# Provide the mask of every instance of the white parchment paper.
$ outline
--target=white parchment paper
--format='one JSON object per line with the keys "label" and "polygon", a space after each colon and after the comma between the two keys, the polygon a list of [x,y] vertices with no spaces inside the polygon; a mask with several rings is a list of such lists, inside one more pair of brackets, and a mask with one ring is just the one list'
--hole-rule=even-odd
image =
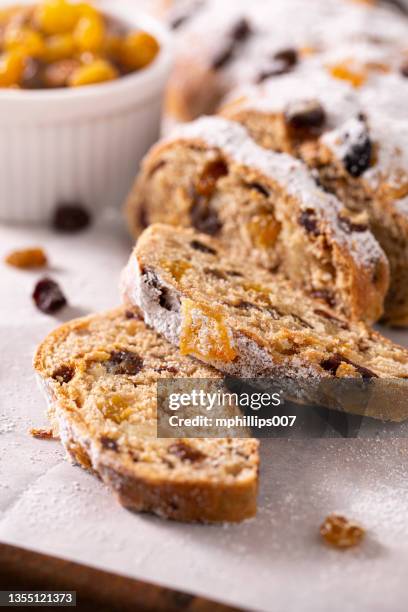
{"label": "white parchment paper", "polygon": [[[35,310],[30,297],[35,281],[43,273],[19,271],[0,263],[1,312],[0,321],[0,541],[56,555],[112,571],[201,594],[246,608],[282,612],[348,612],[406,612],[408,605],[406,580],[408,564],[408,447],[406,439],[377,440],[352,440],[266,441],[262,446],[261,486],[258,518],[236,526],[194,526],[166,522],[153,517],[137,515],[123,509],[98,480],[66,462],[59,442],[34,440],[28,433],[29,428],[46,425],[44,400],[37,389],[31,365],[34,348],[60,321],[117,305],[119,300],[117,285],[119,273],[130,252],[131,242],[118,221],[105,221],[79,235],[63,237],[41,229],[0,227],[0,255],[26,245],[42,245],[50,256],[51,268],[47,273],[60,282],[71,304],[57,320]],[[336,510],[360,521],[368,530],[368,539],[359,549],[342,552],[328,549],[319,541],[318,528],[326,514]],[[393,333],[395,339],[408,345],[408,333]]]}

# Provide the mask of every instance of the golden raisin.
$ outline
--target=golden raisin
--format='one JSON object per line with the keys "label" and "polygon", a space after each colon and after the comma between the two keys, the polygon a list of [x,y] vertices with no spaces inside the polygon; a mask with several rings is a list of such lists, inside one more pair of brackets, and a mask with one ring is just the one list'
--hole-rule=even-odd
{"label": "golden raisin", "polygon": [[46,62],[52,63],[60,60],[72,58],[76,51],[75,43],[72,34],[57,34],[47,38],[45,42],[45,48],[43,58]]}
{"label": "golden raisin", "polygon": [[0,56],[0,87],[11,87],[19,84],[23,75],[25,64],[25,56],[20,50],[14,50],[5,53]]}
{"label": "golden raisin", "polygon": [[69,85],[75,87],[94,84],[113,80],[118,77],[118,73],[115,67],[109,61],[100,59],[101,60],[96,60],[89,64],[79,67],[73,74],[69,81]]}
{"label": "golden raisin", "polygon": [[121,55],[120,55],[122,64],[129,70],[139,70],[149,65],[155,58],[159,51],[159,44],[155,38],[147,32],[140,31],[130,33],[126,36],[122,44]]}
{"label": "golden raisin", "polygon": [[118,394],[116,394],[109,396],[105,396],[103,400],[98,400],[97,403],[98,408],[102,413],[104,417],[113,421],[117,424],[119,424],[130,417],[133,411],[129,404],[129,399]]}
{"label": "golden raisin", "polygon": [[77,6],[67,0],[43,0],[37,9],[36,14],[36,20],[40,29],[45,33],[49,35],[71,32],[74,28],[80,16],[79,10]]}
{"label": "golden raisin", "polygon": [[217,159],[207,163],[197,181],[196,180],[195,189],[199,195],[210,197],[214,191],[217,183],[220,178],[228,174],[228,168],[224,160],[220,159]]}
{"label": "golden raisin", "polygon": [[320,528],[320,533],[325,542],[332,546],[341,549],[346,549],[358,545],[362,540],[365,535],[365,530],[358,524],[340,515],[332,514],[327,516]]}
{"label": "golden raisin", "polygon": [[100,16],[96,15],[92,16],[86,16],[81,18],[78,23],[73,34],[76,45],[80,52],[97,52],[101,50],[104,44],[105,32],[105,28],[103,20]]}
{"label": "golden raisin", "polygon": [[42,248],[27,248],[29,249],[17,250],[12,252],[5,258],[5,262],[10,265],[19,268],[27,269],[32,268],[36,268],[43,267],[47,265],[47,258]]}
{"label": "golden raisin", "polygon": [[224,322],[221,314],[216,308],[212,308],[205,304],[197,303],[189,299],[184,299],[182,305],[182,326],[180,336],[180,350],[181,354],[194,356],[205,361],[210,360],[218,360],[226,362],[233,361],[237,355],[232,342],[229,331]]}
{"label": "golden raisin", "polygon": [[191,269],[191,264],[183,260],[175,260],[171,261],[165,260],[161,262],[161,263],[164,268],[172,275],[175,280],[180,281],[183,276],[187,270]]}
{"label": "golden raisin", "polygon": [[4,50],[8,51],[19,50],[26,55],[35,58],[40,58],[44,55],[45,47],[44,41],[41,34],[29,28],[24,28],[8,27],[6,30],[3,41]]}
{"label": "golden raisin", "polygon": [[259,248],[264,248],[273,247],[279,235],[281,229],[281,225],[272,214],[263,213],[253,217],[246,227],[253,246]]}

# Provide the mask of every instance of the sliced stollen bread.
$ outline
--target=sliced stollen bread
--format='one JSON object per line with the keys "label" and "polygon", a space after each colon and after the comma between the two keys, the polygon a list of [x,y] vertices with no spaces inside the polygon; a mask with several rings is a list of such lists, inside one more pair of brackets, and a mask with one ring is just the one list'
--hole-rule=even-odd
{"label": "sliced stollen bread", "polygon": [[[191,230],[157,224],[150,227],[141,235],[122,277],[122,287],[125,298],[142,309],[146,322],[179,348],[183,355],[190,355],[229,374],[241,377],[275,377],[287,382],[289,391],[293,388],[300,399],[316,401],[325,405],[386,420],[402,420],[408,417],[407,387],[408,369],[408,351],[384,338],[361,322],[350,322],[319,302],[310,298],[279,275],[267,273],[245,259],[231,258],[217,240]],[[366,405],[367,393],[361,398],[364,405],[359,405],[358,400],[340,396],[329,399],[321,396],[321,382],[360,378],[376,394],[369,406]]]}
{"label": "sliced stollen bread", "polygon": [[404,76],[386,75],[361,88],[356,88],[349,82],[331,77],[329,73],[321,68],[314,68],[270,79],[259,85],[248,86],[236,91],[222,110],[223,115],[244,125],[254,139],[265,148],[289,153],[301,159],[316,175],[324,188],[339,197],[352,214],[367,213],[370,228],[390,260],[391,284],[385,303],[385,320],[394,325],[408,325],[408,81]]}
{"label": "sliced stollen bread", "polygon": [[156,438],[156,384],[159,378],[218,378],[219,373],[195,360],[184,356],[153,331],[147,328],[135,310],[120,309],[76,320],[62,326],[48,336],[35,353],[34,365],[49,401],[49,413],[55,435],[59,435],[68,453],[75,462],[94,471],[117,495],[124,506],[133,510],[151,512],[170,519],[202,522],[239,521],[255,515],[258,478],[258,442],[252,439],[210,438],[160,439]]}
{"label": "sliced stollen bread", "polygon": [[267,151],[254,143],[245,129],[236,123],[217,117],[200,119],[177,130],[173,137],[155,146],[145,160],[142,171],[128,200],[127,211],[129,222],[135,236],[149,223],[159,222],[193,228],[214,236],[227,246],[232,257],[245,257],[269,270],[281,272],[293,282],[326,305],[334,307],[347,316],[372,322],[382,314],[383,302],[388,286],[388,265],[384,253],[363,219],[351,219],[350,214],[335,197],[324,192],[316,183],[306,166],[292,157]]}

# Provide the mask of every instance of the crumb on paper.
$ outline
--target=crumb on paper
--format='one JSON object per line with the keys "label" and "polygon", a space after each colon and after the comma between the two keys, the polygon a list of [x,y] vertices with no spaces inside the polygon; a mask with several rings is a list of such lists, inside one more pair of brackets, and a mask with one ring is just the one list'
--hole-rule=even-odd
{"label": "crumb on paper", "polygon": [[54,439],[54,436],[51,428],[47,429],[35,428],[31,428],[29,431],[30,435],[38,439]]}

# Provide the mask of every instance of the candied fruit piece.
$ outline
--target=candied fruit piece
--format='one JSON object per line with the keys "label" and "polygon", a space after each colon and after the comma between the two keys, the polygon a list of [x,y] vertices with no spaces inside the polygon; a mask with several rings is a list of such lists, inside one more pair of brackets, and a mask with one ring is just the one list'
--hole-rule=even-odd
{"label": "candied fruit piece", "polygon": [[20,50],[23,53],[34,58],[40,58],[44,55],[45,47],[44,40],[40,33],[28,28],[22,28],[10,27],[6,29],[3,41],[3,46],[6,51]]}
{"label": "candied fruit piece", "polygon": [[14,251],[5,258],[5,262],[10,265],[19,268],[38,268],[43,267],[47,265],[47,258],[42,248],[36,247],[34,248],[30,248],[19,250]]}
{"label": "candied fruit piece", "polygon": [[58,284],[54,281],[48,278],[43,278],[36,285],[32,296],[37,308],[41,311],[47,314],[51,314],[60,310],[68,303]]}
{"label": "candied fruit piece", "polygon": [[45,43],[45,49],[43,58],[45,61],[50,63],[65,59],[69,59],[73,57],[76,51],[75,41],[72,34],[67,33],[65,34],[59,34],[48,37]]}
{"label": "candied fruit piece", "polygon": [[29,431],[30,435],[37,439],[44,439],[42,440],[49,439],[53,439],[53,434],[52,429],[31,428]]}
{"label": "candied fruit piece", "polygon": [[78,7],[67,0],[43,0],[36,10],[36,21],[40,29],[45,33],[49,35],[65,33],[73,30],[80,16]]}
{"label": "candied fruit piece", "polygon": [[265,248],[272,247],[275,243],[279,235],[281,228],[281,223],[277,221],[272,214],[263,213],[254,216],[246,226],[252,245],[258,248]]}
{"label": "candied fruit piece", "polygon": [[146,32],[142,31],[128,33],[123,42],[120,57],[121,61],[125,68],[132,71],[141,69],[149,65],[156,57],[160,49],[159,44],[153,36]]}
{"label": "candied fruit piece", "polygon": [[116,79],[119,75],[117,70],[111,63],[106,60],[99,59],[94,61],[89,64],[79,67],[73,74],[69,81],[70,86],[75,87],[107,82]]}
{"label": "candied fruit piece", "polygon": [[181,354],[194,356],[205,361],[210,360],[218,360],[226,362],[231,362],[236,358],[237,354],[233,346],[228,329],[225,324],[222,315],[217,309],[201,303],[197,303],[189,299],[184,299],[182,303],[182,324],[180,336],[180,350]]}
{"label": "candied fruit piece", "polygon": [[320,528],[320,534],[326,543],[337,548],[344,549],[358,545],[364,537],[365,531],[360,525],[340,515],[334,514],[330,514],[324,521]]}
{"label": "candied fruit piece", "polygon": [[353,66],[351,61],[346,60],[346,61],[335,64],[329,67],[329,73],[335,78],[340,80],[344,80],[350,82],[353,87],[358,88],[365,84],[367,77],[367,73],[360,67]]}
{"label": "candied fruit piece", "polygon": [[77,25],[73,35],[76,44],[80,52],[97,52],[101,50],[104,44],[105,32],[105,26],[102,18],[97,15],[89,16],[81,17]]}
{"label": "candied fruit piece", "polygon": [[23,76],[25,65],[25,55],[19,50],[14,50],[5,53],[0,56],[0,87],[11,87],[19,84]]}

